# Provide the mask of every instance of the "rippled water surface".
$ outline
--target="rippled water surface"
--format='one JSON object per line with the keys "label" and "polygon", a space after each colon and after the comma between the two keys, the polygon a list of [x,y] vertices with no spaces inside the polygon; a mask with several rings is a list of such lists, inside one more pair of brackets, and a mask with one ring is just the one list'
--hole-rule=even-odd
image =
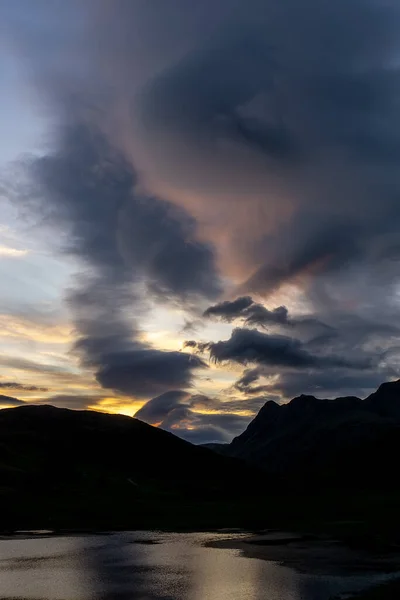
{"label": "rippled water surface", "polygon": [[82,600],[86,599],[139,600],[327,600],[333,595],[360,587],[366,578],[354,577],[325,577],[300,574],[290,569],[268,561],[243,557],[238,550],[203,547],[203,543],[219,536],[205,533],[171,534],[152,532],[134,532],[95,536],[57,537],[26,539],[9,539],[0,541],[0,599]]}

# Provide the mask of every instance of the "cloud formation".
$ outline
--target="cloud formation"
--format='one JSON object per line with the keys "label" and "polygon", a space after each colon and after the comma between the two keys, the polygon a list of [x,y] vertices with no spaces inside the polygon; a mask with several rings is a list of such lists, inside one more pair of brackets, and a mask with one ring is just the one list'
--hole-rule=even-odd
{"label": "cloud formation", "polygon": [[24,391],[35,392],[47,392],[48,388],[43,387],[39,387],[35,385],[23,384],[23,383],[7,381],[0,381],[0,388],[4,389],[8,389]]}
{"label": "cloud formation", "polygon": [[[400,225],[395,215],[395,190],[399,185],[394,170],[399,152],[399,129],[397,121],[398,75],[395,65],[396,40],[399,17],[398,7],[371,0],[341,0],[333,5],[315,0],[300,5],[293,0],[266,3],[256,0],[249,3],[239,2],[212,38],[194,46],[180,62],[163,72],[145,89],[139,109],[142,126],[142,140],[153,162],[154,170],[170,183],[201,194],[202,204],[193,208],[204,223],[218,219],[218,212],[223,212],[230,243],[226,249],[232,257],[253,272],[243,288],[267,292],[287,281],[313,273],[328,274],[340,279],[339,268],[356,263],[361,268],[384,252],[396,255],[392,232]],[[229,194],[229,209],[227,200],[215,201],[224,193]]]}
{"label": "cloud formation", "polygon": [[43,404],[50,405],[62,408],[67,408],[73,410],[85,410],[91,407],[97,406],[101,396],[97,395],[88,395],[66,394],[57,394],[49,397],[39,401],[35,404]]}
{"label": "cloud formation", "polygon": [[114,150],[100,132],[84,123],[73,121],[65,125],[54,153],[35,160],[31,166],[34,179],[39,187],[38,196],[55,227],[67,226],[69,230],[66,251],[77,256],[90,270],[90,275],[81,278],[75,290],[71,291],[69,301],[74,314],[78,337],[76,347],[86,365],[95,368],[97,380],[105,387],[144,398],[178,386],[190,386],[193,369],[206,366],[200,360],[182,353],[168,353],[151,348],[139,339],[139,321],[144,309],[144,300],[138,290],[143,285],[154,294],[184,301],[199,293],[212,296],[217,292],[217,282],[212,263],[212,255],[207,247],[190,240],[194,224],[187,215],[162,200],[137,195],[134,190],[136,179],[135,173],[123,157]]}
{"label": "cloud formation", "polygon": [[220,442],[226,442],[239,433],[245,428],[251,419],[266,401],[265,397],[252,399],[249,403],[243,400],[230,400],[222,402],[220,400],[202,395],[192,395],[182,391],[171,391],[149,400],[140,410],[136,412],[135,417],[150,424],[160,426],[193,443]]}
{"label": "cloud formation", "polygon": [[268,365],[274,367],[286,367],[305,368],[309,367],[320,368],[339,367],[360,369],[372,367],[371,362],[367,359],[357,358],[353,359],[332,355],[315,355],[310,353],[305,345],[299,340],[285,336],[267,334],[254,329],[235,328],[229,340],[210,343],[209,348],[211,358],[217,362],[228,361],[233,361],[243,364],[251,363]]}
{"label": "cloud formation", "polygon": [[148,401],[140,410],[136,412],[135,417],[148,423],[153,425],[158,424],[166,419],[170,412],[179,408],[186,406],[190,396],[188,393],[181,391],[169,391]]}
{"label": "cloud formation", "polygon": [[[214,318],[226,323],[241,322],[228,339],[217,342],[190,340],[184,346],[209,355],[218,363],[233,362],[250,367],[235,385],[239,391],[253,395],[270,392],[288,395],[312,389],[375,387],[375,376],[385,379],[399,375],[399,309],[400,215],[397,203],[400,191],[399,50],[400,6],[379,0],[270,0],[205,0],[193,8],[185,0],[148,2],[116,0],[49,3],[38,0],[33,8],[20,0],[4,1],[1,9],[5,30],[9,31],[35,88],[51,114],[52,134],[46,153],[29,161],[30,193],[19,200],[45,219],[61,239],[63,250],[79,261],[82,272],[67,295],[75,326],[75,350],[103,387],[146,399],[192,388],[197,370],[206,368],[204,359],[186,352],[166,352],[143,341],[143,320],[152,302],[181,309],[191,322],[203,314],[208,327]],[[262,303],[291,285],[290,304],[269,308]],[[185,404],[174,408],[183,418],[194,408]],[[277,382],[264,381],[274,372]],[[196,416],[195,430],[205,417]],[[307,306],[303,314],[291,307]]]}
{"label": "cloud formation", "polygon": [[[298,361],[281,361],[281,370],[274,374],[280,377],[272,383],[267,379],[273,374],[269,366],[275,359],[266,357],[262,359],[256,348],[268,340],[271,345],[273,338],[263,338],[264,333],[240,329],[240,333],[233,333],[233,339],[218,343],[189,340],[186,346],[200,353],[216,351],[215,359],[227,352],[227,360],[238,361],[237,353],[244,353],[238,362],[258,363],[258,367],[246,370],[233,386],[239,391],[246,394],[256,394],[278,392],[287,399],[301,393],[323,393],[333,395],[342,388],[344,394],[358,390],[362,396],[383,380],[397,377],[398,345],[400,331],[396,323],[397,307],[393,305],[381,303],[380,307],[374,304],[355,313],[341,310],[327,310],[321,305],[314,313],[291,315],[287,308],[282,306],[272,310],[246,296],[232,301],[225,301],[209,307],[205,312],[205,317],[213,316],[228,322],[239,321],[254,328],[271,329],[278,334],[284,334],[287,342],[287,333],[294,331],[298,337],[287,344],[286,351],[292,348],[291,343],[297,345],[296,354],[301,347],[316,358],[300,356]],[[372,373],[367,370],[368,366],[373,369]],[[247,335],[248,341],[244,344]],[[276,361],[280,360],[277,354]]]}
{"label": "cloud formation", "polygon": [[215,317],[220,318],[226,322],[230,322],[246,314],[246,310],[254,303],[250,296],[243,296],[231,301],[224,301],[209,307],[204,311],[203,316],[206,317]]}
{"label": "cloud formation", "polygon": [[246,326],[258,326],[266,329],[274,327],[277,328],[296,328],[311,331],[332,329],[327,325],[311,315],[303,315],[295,317],[291,316],[286,306],[279,306],[271,310],[265,307],[263,304],[255,302],[250,296],[241,296],[232,301],[225,301],[209,307],[203,313],[203,317],[215,317],[227,322],[232,322],[236,320],[242,320]]}
{"label": "cloud formation", "polygon": [[0,407],[3,408],[10,408],[20,406],[25,404],[24,401],[20,400],[16,398],[2,395],[0,395]]}

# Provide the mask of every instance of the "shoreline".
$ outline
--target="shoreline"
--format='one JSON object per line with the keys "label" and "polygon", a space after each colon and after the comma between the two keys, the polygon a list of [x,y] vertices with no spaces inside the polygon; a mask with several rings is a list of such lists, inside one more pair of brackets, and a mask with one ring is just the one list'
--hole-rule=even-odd
{"label": "shoreline", "polygon": [[303,534],[271,530],[262,534],[249,535],[245,537],[209,541],[204,545],[208,547],[240,550],[243,555],[249,558],[254,558],[276,562],[303,573],[327,575],[332,574],[374,574],[389,575],[398,573],[400,578],[400,552],[389,551],[382,553],[374,553],[361,548],[351,548],[342,541],[324,536]]}

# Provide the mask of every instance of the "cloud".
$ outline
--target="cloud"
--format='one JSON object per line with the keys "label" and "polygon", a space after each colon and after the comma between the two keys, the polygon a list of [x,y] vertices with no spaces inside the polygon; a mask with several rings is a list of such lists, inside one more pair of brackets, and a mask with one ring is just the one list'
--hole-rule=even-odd
{"label": "cloud", "polygon": [[272,310],[267,309],[264,305],[256,302],[249,296],[241,296],[232,301],[225,301],[207,308],[203,315],[205,317],[218,317],[227,322],[231,322],[237,320],[242,320],[246,326],[259,326],[265,328],[273,327],[278,328],[297,328],[311,331],[321,329],[330,329],[330,327],[311,315],[303,315],[295,317],[291,316],[286,306],[280,306]]}
{"label": "cloud", "polygon": [[170,411],[179,407],[184,406],[184,402],[190,398],[188,393],[180,391],[170,391],[152,399],[145,404],[140,410],[136,412],[135,417],[148,423],[154,425],[163,421],[168,415]]}
{"label": "cloud", "polygon": [[2,395],[0,395],[0,407],[3,408],[10,408],[24,405],[26,403],[25,402],[16,398]]}
{"label": "cloud", "polygon": [[[21,373],[25,377],[28,373],[37,383],[39,387],[49,387],[58,389],[61,387],[72,387],[76,388],[89,387],[93,387],[93,381],[91,375],[78,371],[74,365],[68,367],[64,366],[65,361],[61,363],[55,362],[41,362],[18,356],[3,355],[0,355],[0,365],[2,373],[9,377],[20,377]],[[45,359],[49,360],[47,355]]]}
{"label": "cloud", "polygon": [[367,372],[352,374],[344,371],[336,370],[326,372],[306,372],[302,373],[296,372],[289,372],[281,373],[278,380],[264,387],[271,393],[277,393],[288,399],[289,399],[301,394],[307,394],[332,398],[337,396],[338,394],[363,396],[369,393],[371,389],[376,389],[382,382],[385,375],[381,372]]}
{"label": "cloud", "polygon": [[0,245],[0,257],[14,257],[16,258],[24,256],[28,253],[28,251],[24,249],[18,249],[3,245]]}
{"label": "cloud", "polygon": [[[216,441],[225,443],[244,430],[251,418],[265,402],[265,398],[257,398],[252,401],[234,400],[222,402],[216,398],[211,398],[200,394],[191,395],[186,392],[174,390],[163,394],[148,401],[140,410],[136,412],[135,417],[150,424],[159,426],[193,443],[200,443]],[[239,414],[244,412],[248,415]]]}
{"label": "cloud", "polygon": [[185,340],[183,344],[184,349],[185,348],[190,348],[199,353],[202,354],[208,351],[210,347],[210,342],[202,342],[194,340]]}
{"label": "cloud", "polygon": [[194,340],[188,340],[184,341],[184,347],[187,348],[197,348],[198,344],[198,342]]}
{"label": "cloud", "polygon": [[266,391],[271,391],[271,387],[268,385],[263,386],[261,385],[253,385],[264,375],[264,371],[262,367],[258,367],[250,369],[245,369],[241,377],[235,382],[234,387],[239,391],[248,394],[257,394]]}
{"label": "cloud", "polygon": [[52,405],[57,407],[66,408],[73,410],[84,410],[97,405],[103,396],[97,395],[86,395],[64,394],[56,394],[40,401],[34,404],[41,404]]}
{"label": "cloud", "polygon": [[333,398],[339,395],[348,396],[356,395],[363,397],[379,386],[382,381],[397,378],[397,372],[387,369],[385,365],[378,365],[374,370],[361,370],[336,367],[321,369],[313,367],[301,369],[282,369],[271,378],[271,371],[268,367],[260,366],[250,369],[245,369],[242,375],[235,383],[233,388],[246,395],[246,402],[251,401],[253,394],[257,399],[261,394],[265,399],[265,395],[275,395],[273,399],[277,402],[279,398],[290,399],[301,394],[315,395],[320,397]]}
{"label": "cloud", "polygon": [[[280,402],[280,396],[269,388],[268,393],[262,393],[256,396],[243,398],[237,398],[233,397],[228,400],[220,401],[214,405],[214,410],[215,410],[221,413],[234,413],[248,417],[254,416],[267,401],[272,400],[276,402]],[[242,414],[246,412],[246,415]]]}
{"label": "cloud", "polygon": [[45,200],[45,208],[57,228],[64,223],[70,228],[66,251],[80,258],[91,269],[91,275],[80,278],[75,289],[70,292],[69,301],[74,314],[78,338],[76,347],[85,365],[95,368],[97,380],[105,387],[142,397],[148,396],[180,386],[190,386],[194,369],[206,366],[201,361],[183,353],[163,352],[152,348],[140,340],[139,319],[145,308],[145,301],[139,290],[144,284],[153,295],[180,299],[184,301],[199,293],[212,296],[217,292],[217,281],[212,262],[212,253],[207,247],[191,240],[194,224],[182,211],[159,199],[137,195],[134,190],[136,176],[129,164],[115,151],[98,131],[90,129],[87,124],[78,124],[73,121],[73,125],[65,126],[56,152],[34,161],[30,168],[42,192],[40,198]]}
{"label": "cloud", "polygon": [[55,364],[37,362],[23,357],[0,355],[0,365],[13,369],[52,375],[57,374],[63,374],[65,375],[72,374],[70,370]]}
{"label": "cloud", "polygon": [[[203,12],[189,10],[183,1],[162,9],[165,19],[160,21],[160,7],[104,2],[99,6],[74,6],[63,11],[63,22],[56,14],[44,15],[37,32],[33,26],[26,42],[37,79],[63,112],[73,93],[84,97],[92,122],[100,117],[109,138],[129,156],[135,155],[145,170],[147,182],[157,181],[183,210],[190,212],[212,244],[217,243],[217,229],[224,224],[226,233],[217,248],[226,263],[239,265],[248,287],[268,290],[287,280],[313,273],[330,272],[340,266],[373,259],[377,241],[380,251],[393,249],[394,192],[397,182],[393,169],[398,152],[397,101],[396,39],[399,16],[395,7],[369,0],[340,0],[335,7],[312,0],[299,7],[295,0],[240,2],[219,2],[218,9],[208,0]],[[129,109],[119,120],[114,117],[115,103]],[[42,35],[58,26],[64,37]],[[56,55],[59,61],[49,61],[48,55]],[[96,106],[91,112],[88,98]],[[82,22],[85,36],[79,36]],[[304,17],[313,14],[311,22]]]}
{"label": "cloud", "polygon": [[[229,340],[215,343],[192,341],[186,347],[211,352],[212,358],[272,368],[284,377],[287,372],[317,376],[320,369],[341,370],[339,380],[350,376],[346,369],[366,373],[366,366],[388,374],[399,370],[398,292],[400,251],[398,198],[400,193],[399,50],[400,7],[395,3],[372,0],[304,0],[237,0],[205,0],[194,8],[184,0],[151,3],[118,1],[57,3],[57,9],[39,0],[32,9],[26,2],[6,1],[1,5],[2,21],[51,120],[51,143],[42,157],[31,161],[28,171],[35,184],[20,201],[25,208],[28,195],[33,215],[43,214],[70,255],[79,260],[83,275],[68,295],[77,334],[76,348],[84,366],[93,370],[102,386],[148,397],[190,386],[201,363],[188,355],[163,352],[143,342],[142,325],[150,300],[179,306],[196,318],[213,301],[206,314],[230,322],[241,318],[243,327],[234,331]],[[292,303],[272,310],[251,300],[250,294],[265,298],[282,293],[291,283]],[[273,330],[274,335],[247,331],[246,326]],[[298,316],[293,309],[296,303],[306,306],[307,314]],[[233,302],[215,302],[241,293]],[[255,379],[251,387],[262,391]]]}
{"label": "cloud", "polygon": [[252,418],[234,414],[209,414],[209,415],[193,413],[181,421],[181,416],[178,412],[178,416],[173,414],[169,424],[171,432],[181,437],[186,440],[196,444],[213,442],[222,443],[230,442],[233,437],[242,433]]}
{"label": "cloud", "polygon": [[300,340],[284,336],[266,334],[254,329],[235,328],[229,340],[209,343],[210,357],[217,362],[232,361],[244,364],[258,364],[276,367],[289,367],[302,368],[313,367],[317,368],[338,367],[343,367],[360,369],[367,368],[372,366],[369,359],[357,358],[353,359],[332,355],[314,355],[310,353]]}
{"label": "cloud", "polygon": [[23,340],[32,340],[36,342],[41,342],[55,344],[62,344],[70,342],[72,338],[71,326],[56,321],[57,317],[61,320],[59,315],[52,316],[51,314],[41,315],[39,311],[32,310],[30,314],[19,314],[15,306],[8,311],[13,314],[0,313],[0,326],[1,330],[0,337],[9,338],[19,338]]}
{"label": "cloud", "polygon": [[[54,126],[54,136],[47,152],[24,163],[28,178],[28,189],[16,194],[19,204],[33,215],[41,214],[46,225],[59,232],[62,250],[80,261],[83,273],[67,296],[73,312],[77,341],[75,346],[83,365],[94,370],[98,381],[105,386],[141,396],[148,396],[180,386],[190,386],[194,369],[206,366],[189,355],[159,351],[144,342],[141,333],[141,319],[151,299],[191,307],[198,297],[215,298],[221,290],[212,244],[200,239],[196,221],[185,209],[159,196],[143,192],[139,184],[135,163],[111,133],[112,112],[102,106],[101,73],[96,71],[95,59],[90,65],[88,52],[76,62],[76,51],[82,42],[87,49],[96,40],[88,38],[93,31],[89,25],[83,41],[79,24],[87,17],[86,10],[72,4],[57,14],[41,3],[36,7],[38,17],[27,28],[27,22],[13,6],[4,6],[6,28],[17,34],[15,40],[32,76],[32,83],[49,104]],[[52,52],[58,65],[47,59]],[[86,85],[81,77],[84,70],[87,74]]]}
{"label": "cloud", "polygon": [[166,390],[170,390],[180,386],[190,388],[194,374],[197,369],[208,367],[203,361],[186,353],[172,352],[167,352],[147,347],[137,349],[124,352],[106,354],[102,355],[101,364],[97,366],[96,379],[103,387],[141,398],[150,396],[155,393],[161,393]]}
{"label": "cloud", "polygon": [[295,324],[289,321],[288,314],[288,309],[284,306],[280,306],[272,310],[273,311],[266,309],[262,304],[253,304],[248,310],[245,316],[245,323],[248,325],[261,325],[265,327],[273,324],[278,325],[282,325]]}
{"label": "cloud", "polygon": [[24,384],[16,382],[4,381],[0,381],[0,388],[7,389],[19,390],[23,391],[42,392],[47,392],[49,388],[40,387],[33,385]]}
{"label": "cloud", "polygon": [[230,322],[242,316],[245,310],[249,308],[253,303],[253,299],[249,296],[240,297],[233,301],[224,301],[215,305],[209,307],[204,311],[203,316],[206,317],[218,317],[225,321]]}
{"label": "cloud", "polygon": [[[358,314],[340,310],[324,309],[313,313],[293,316],[284,306],[271,311],[261,304],[254,302],[249,303],[246,296],[246,302],[236,310],[234,303],[226,302],[216,305],[215,314],[224,319],[225,312],[230,320],[242,320],[245,324],[265,329],[272,328],[279,333],[295,329],[298,336],[297,343],[310,354],[322,360],[301,360],[297,366],[282,363],[278,381],[273,383],[269,379],[272,373],[268,360],[263,363],[260,357],[255,357],[253,362],[260,364],[255,368],[247,369],[234,385],[237,390],[248,395],[279,392],[286,398],[305,392],[329,395],[341,389],[345,393],[364,395],[376,387],[379,381],[398,376],[399,352],[398,342],[400,331],[396,324],[398,308],[394,305],[374,304],[362,308]],[[192,340],[188,346],[201,353],[214,349],[214,344],[209,342],[199,344]],[[216,346],[217,352],[227,348],[227,341],[220,346]],[[247,334],[261,340],[259,333]],[[368,363],[373,370],[373,374],[367,372]],[[254,348],[247,347],[247,353],[255,352]],[[353,356],[348,353],[351,347]]]}
{"label": "cloud", "polygon": [[241,289],[269,292],[287,281],[304,280],[319,273],[330,273],[340,281],[342,268],[355,263],[362,267],[376,260],[384,248],[393,256],[398,256],[392,232],[399,227],[394,200],[399,183],[394,171],[399,154],[399,129],[397,119],[398,71],[395,66],[399,17],[398,7],[366,0],[339,1],[334,5],[313,0],[299,6],[295,0],[265,3],[255,0],[249,3],[238,2],[214,36],[193,45],[182,59],[153,79],[140,98],[138,112],[140,139],[149,157],[149,171],[170,185],[200,196],[202,202],[194,206],[191,198],[183,199],[210,231],[209,223],[224,226],[224,247],[220,250],[230,256],[225,261],[243,265],[244,284]]}

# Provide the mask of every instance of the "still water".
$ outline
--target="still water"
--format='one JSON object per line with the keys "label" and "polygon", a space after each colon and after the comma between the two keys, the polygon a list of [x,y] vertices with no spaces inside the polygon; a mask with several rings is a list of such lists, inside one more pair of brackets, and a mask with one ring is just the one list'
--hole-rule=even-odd
{"label": "still water", "polygon": [[331,596],[363,587],[366,581],[365,577],[305,575],[272,562],[242,556],[239,550],[203,547],[205,542],[227,536],[222,534],[208,534],[202,533],[176,534],[153,532],[132,532],[93,536],[49,537],[29,539],[4,539],[0,541],[0,599],[72,600],[254,600],[328,600]]}

